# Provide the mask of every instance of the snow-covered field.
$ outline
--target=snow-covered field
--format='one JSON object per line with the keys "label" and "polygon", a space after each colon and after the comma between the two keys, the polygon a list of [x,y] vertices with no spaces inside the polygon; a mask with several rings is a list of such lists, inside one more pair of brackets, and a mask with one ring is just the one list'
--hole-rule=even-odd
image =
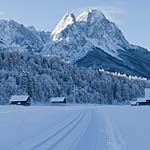
{"label": "snow-covered field", "polygon": [[142,107],[120,106],[105,106],[83,105],[78,105],[74,106],[33,106],[29,107],[15,106],[0,106],[0,150],[64,150],[150,150],[150,116],[150,107]]}

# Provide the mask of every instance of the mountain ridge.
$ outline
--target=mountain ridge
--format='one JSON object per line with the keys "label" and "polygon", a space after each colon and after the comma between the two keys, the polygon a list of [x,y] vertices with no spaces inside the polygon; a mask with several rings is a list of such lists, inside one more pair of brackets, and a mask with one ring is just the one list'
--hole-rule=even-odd
{"label": "mountain ridge", "polygon": [[20,24],[13,20],[8,20],[10,21],[4,20],[0,20],[0,48],[1,50],[18,51],[35,51],[40,52],[43,48],[44,42],[45,44],[48,40],[50,35],[49,34],[51,33],[41,31],[37,31],[33,26],[27,27],[22,24]]}
{"label": "mountain ridge", "polygon": [[[52,40],[54,43],[49,47],[53,54],[58,57],[67,61],[76,62],[79,67],[90,67],[98,69],[102,69],[114,72],[115,71],[128,74],[128,75],[149,77],[150,70],[149,69],[149,60],[150,52],[146,49],[142,47],[135,45],[129,43],[119,28],[112,22],[107,19],[103,13],[97,10],[87,10],[82,12],[79,16],[76,16],[76,20],[72,21],[68,26],[62,28],[61,32],[55,33],[57,34],[52,34]],[[97,55],[92,55],[93,60],[90,59],[91,53],[95,53],[95,49],[99,49],[99,53],[97,50]],[[109,55],[105,60],[102,58],[105,54],[101,51],[103,51]],[[118,66],[113,67],[114,62],[119,62]],[[108,63],[106,63],[108,58],[111,59]],[[54,31],[58,30],[55,27]],[[88,60],[91,60],[90,64]],[[141,70],[137,70],[138,67]],[[98,55],[101,53],[102,56]],[[85,61],[84,59],[89,59]],[[68,21],[65,17],[66,21]],[[136,55],[137,59],[135,57]],[[100,61],[103,60],[103,62]]]}
{"label": "mountain ridge", "polygon": [[37,31],[34,27],[27,27],[12,20],[8,21],[4,20],[0,20],[0,51],[16,51],[23,52],[25,51],[33,53],[39,53],[42,55],[52,55],[59,58],[72,63],[76,63],[80,67],[91,67],[95,69],[103,69],[107,71],[126,73],[127,75],[140,76],[149,78],[150,71],[149,66],[150,56],[150,52],[146,49],[142,47],[130,44],[125,37],[119,28],[112,22],[108,20],[102,12],[94,9],[92,10],[86,10],[77,16],[72,13],[67,13],[61,20],[56,27],[52,32]]}

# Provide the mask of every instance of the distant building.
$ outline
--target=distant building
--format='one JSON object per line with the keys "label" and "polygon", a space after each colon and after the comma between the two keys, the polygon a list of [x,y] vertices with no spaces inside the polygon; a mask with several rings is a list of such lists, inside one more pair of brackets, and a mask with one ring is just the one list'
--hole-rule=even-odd
{"label": "distant building", "polygon": [[31,98],[27,95],[13,95],[10,100],[10,104],[19,105],[30,106],[31,104]]}
{"label": "distant building", "polygon": [[137,102],[135,101],[131,101],[130,104],[132,106],[137,106]]}
{"label": "distant building", "polygon": [[65,104],[66,102],[66,98],[64,97],[54,97],[50,99],[50,102],[53,104]]}
{"label": "distant building", "polygon": [[146,105],[150,105],[150,88],[146,88],[145,91],[145,97],[141,98],[137,98],[137,101],[131,101],[131,104],[130,102],[131,106],[135,106]]}

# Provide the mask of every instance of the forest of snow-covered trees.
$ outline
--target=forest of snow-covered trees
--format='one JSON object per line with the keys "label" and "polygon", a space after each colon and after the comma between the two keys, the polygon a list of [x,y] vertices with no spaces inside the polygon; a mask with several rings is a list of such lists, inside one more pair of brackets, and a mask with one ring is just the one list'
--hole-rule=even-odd
{"label": "forest of snow-covered trees", "polygon": [[144,95],[144,87],[150,87],[150,81],[142,79],[134,78],[108,73],[104,71],[96,70],[89,69],[79,68],[74,65],[68,64],[56,58],[52,57],[46,57],[39,55],[35,54],[12,52],[0,52],[0,104],[7,104],[11,96],[15,94],[24,94],[26,88],[26,92],[32,97],[33,102],[41,102],[43,103],[48,102],[49,98],[59,96],[65,96],[68,102],[87,103],[101,103],[110,104],[116,102],[123,102],[127,100],[133,100],[133,99]]}

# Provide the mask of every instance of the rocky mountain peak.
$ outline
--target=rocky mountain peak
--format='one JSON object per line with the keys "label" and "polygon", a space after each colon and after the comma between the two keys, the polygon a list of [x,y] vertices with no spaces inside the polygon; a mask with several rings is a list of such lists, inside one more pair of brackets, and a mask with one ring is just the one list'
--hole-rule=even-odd
{"label": "rocky mountain peak", "polygon": [[77,18],[77,21],[80,22],[93,22],[98,21],[104,19],[106,19],[104,15],[101,11],[94,9],[90,10],[86,10],[81,13]]}
{"label": "rocky mountain peak", "polygon": [[53,40],[56,41],[58,40],[58,37],[57,36],[69,25],[71,25],[76,22],[76,19],[74,14],[72,13],[68,13],[64,15],[64,16],[60,21],[56,27],[52,32]]}

